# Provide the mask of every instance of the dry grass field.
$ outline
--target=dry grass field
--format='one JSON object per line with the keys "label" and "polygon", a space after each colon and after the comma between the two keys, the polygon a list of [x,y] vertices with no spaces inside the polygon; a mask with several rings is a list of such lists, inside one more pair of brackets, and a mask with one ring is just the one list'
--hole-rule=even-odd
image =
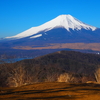
{"label": "dry grass field", "polygon": [[52,43],[54,44],[49,44],[45,46],[40,47],[40,46],[37,45],[37,47],[33,45],[34,46],[19,46],[13,47],[13,49],[17,49],[30,50],[36,50],[49,49],[57,49],[61,48],[59,49],[64,48],[77,49],[82,49],[82,50],[86,49],[87,50],[88,49],[98,51],[100,51],[100,43]]}
{"label": "dry grass field", "polygon": [[35,84],[18,87],[4,88],[0,88],[0,100],[100,100],[100,85],[98,84],[85,83],[83,84],[73,84],[61,83],[56,82],[54,83],[35,83]]}

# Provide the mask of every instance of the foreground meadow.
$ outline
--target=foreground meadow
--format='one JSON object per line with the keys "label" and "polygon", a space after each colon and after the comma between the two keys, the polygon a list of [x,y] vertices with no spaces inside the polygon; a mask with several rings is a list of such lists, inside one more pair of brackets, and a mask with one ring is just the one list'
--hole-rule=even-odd
{"label": "foreground meadow", "polygon": [[37,83],[30,85],[26,85],[19,87],[4,88],[0,88],[0,100],[100,100],[100,85],[98,84],[85,83],[83,84],[71,84],[63,83],[53,82],[55,83],[51,82],[53,83]]}

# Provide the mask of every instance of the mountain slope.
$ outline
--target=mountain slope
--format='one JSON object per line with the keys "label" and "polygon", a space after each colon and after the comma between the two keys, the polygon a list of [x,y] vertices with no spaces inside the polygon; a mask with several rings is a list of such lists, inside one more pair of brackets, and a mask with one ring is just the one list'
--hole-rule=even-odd
{"label": "mountain slope", "polygon": [[32,35],[36,34],[42,31],[46,32],[51,30],[55,28],[64,28],[68,31],[70,31],[70,29],[75,30],[75,29],[78,30],[84,29],[88,30],[92,30],[93,31],[97,29],[97,28],[86,24],[73,17],[70,15],[61,15],[52,20],[48,22],[47,22],[44,24],[37,27],[33,27],[23,32],[11,37],[5,37],[8,38],[16,38],[17,39],[26,37],[31,36],[30,38],[34,38],[42,36],[42,34],[36,35],[36,36],[32,36]]}

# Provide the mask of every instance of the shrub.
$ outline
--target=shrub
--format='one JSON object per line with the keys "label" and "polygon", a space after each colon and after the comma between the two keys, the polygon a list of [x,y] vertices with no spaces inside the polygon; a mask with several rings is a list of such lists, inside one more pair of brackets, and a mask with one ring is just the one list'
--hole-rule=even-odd
{"label": "shrub", "polygon": [[65,82],[70,83],[71,82],[73,78],[72,74],[66,73],[61,74],[58,78],[58,82]]}

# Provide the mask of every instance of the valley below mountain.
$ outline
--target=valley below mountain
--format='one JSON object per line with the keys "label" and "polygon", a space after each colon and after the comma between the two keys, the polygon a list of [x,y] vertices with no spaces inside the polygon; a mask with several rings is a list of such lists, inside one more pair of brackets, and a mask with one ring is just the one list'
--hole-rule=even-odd
{"label": "valley below mountain", "polygon": [[100,51],[100,43],[51,43],[53,44],[42,45],[44,46],[40,45],[42,46],[37,45],[29,46],[16,46],[11,48],[16,49],[29,50],[37,50],[50,49],[77,49],[82,50],[80,49],[85,50],[87,50]]}

